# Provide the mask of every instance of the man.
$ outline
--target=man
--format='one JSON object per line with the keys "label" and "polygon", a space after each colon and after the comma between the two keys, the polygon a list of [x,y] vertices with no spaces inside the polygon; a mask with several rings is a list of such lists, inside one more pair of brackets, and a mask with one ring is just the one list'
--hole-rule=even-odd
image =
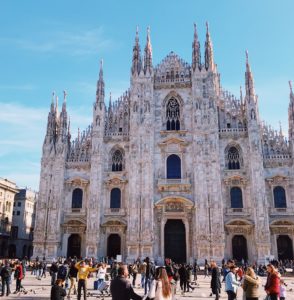
{"label": "man", "polygon": [[0,277],[1,275],[2,283],[2,295],[0,296],[4,296],[5,294],[5,285],[6,287],[6,296],[9,296],[10,292],[11,292],[10,289],[11,276],[12,270],[10,266],[8,260],[5,264],[5,265],[1,270]]}
{"label": "man", "polygon": [[228,273],[225,278],[225,283],[226,291],[228,295],[228,300],[235,300],[237,296],[237,290],[239,286],[239,283],[236,278],[236,267],[235,265],[231,265],[230,267],[230,271]]}
{"label": "man", "polygon": [[111,281],[110,290],[112,296],[112,300],[131,300],[129,299],[138,300],[143,299],[143,298],[135,293],[130,283],[131,282],[128,282],[126,278],[128,278],[128,269],[126,265],[123,265],[119,267],[118,271],[118,275],[115,279]]}
{"label": "man", "polygon": [[93,268],[88,265],[86,265],[85,261],[81,261],[81,262],[76,263],[75,267],[78,271],[78,298],[76,299],[80,300],[81,298],[81,291],[83,287],[84,296],[84,300],[88,299],[87,298],[87,280],[89,273],[96,271],[99,268]]}
{"label": "man", "polygon": [[211,276],[211,286],[212,294],[215,294],[216,296],[215,300],[219,300],[219,296],[221,288],[221,284],[220,275],[219,269],[215,261],[212,261],[211,264],[211,271],[212,269]]}

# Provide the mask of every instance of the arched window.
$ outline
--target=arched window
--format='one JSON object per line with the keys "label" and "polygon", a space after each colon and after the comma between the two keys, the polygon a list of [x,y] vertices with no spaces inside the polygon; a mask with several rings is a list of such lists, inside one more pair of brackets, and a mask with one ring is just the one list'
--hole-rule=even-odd
{"label": "arched window", "polygon": [[285,208],[287,207],[286,202],[286,198],[285,189],[283,187],[279,186],[278,186],[273,189],[274,196],[274,202],[275,208]]}
{"label": "arched window", "polygon": [[231,204],[231,208],[243,208],[242,190],[238,187],[232,187],[230,191]]}
{"label": "arched window", "polygon": [[166,126],[167,130],[180,130],[180,107],[178,102],[175,98],[171,98],[168,102],[167,104],[166,113]]}
{"label": "arched window", "polygon": [[230,147],[227,153],[226,158],[226,164],[228,169],[240,169],[240,160],[241,162],[240,154],[237,148],[233,146],[231,147]]}
{"label": "arched window", "polygon": [[179,156],[174,154],[171,155],[167,157],[167,178],[170,179],[180,179],[181,177],[181,160]]}
{"label": "arched window", "polygon": [[82,208],[83,193],[82,189],[78,188],[77,188],[73,190],[72,197],[72,208]]}
{"label": "arched window", "polygon": [[120,150],[117,150],[113,153],[112,158],[112,171],[122,171],[123,167],[123,156],[121,151]]}
{"label": "arched window", "polygon": [[114,188],[111,190],[110,199],[110,206],[111,210],[113,208],[121,208],[121,190],[118,188]]}

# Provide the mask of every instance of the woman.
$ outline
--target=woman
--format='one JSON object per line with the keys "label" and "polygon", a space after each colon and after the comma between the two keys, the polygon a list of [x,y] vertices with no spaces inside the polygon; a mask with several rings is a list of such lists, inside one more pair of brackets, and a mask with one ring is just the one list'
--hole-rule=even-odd
{"label": "woman", "polygon": [[268,264],[267,267],[268,276],[267,277],[267,281],[265,286],[265,290],[267,294],[270,298],[270,300],[278,300],[279,293],[280,279],[280,275],[272,264]]}
{"label": "woman", "polygon": [[245,294],[246,300],[258,300],[259,298],[259,292],[260,280],[256,275],[253,268],[252,267],[248,267],[242,286],[243,289]]}
{"label": "woman", "polygon": [[64,300],[65,295],[66,297],[66,292],[64,288],[63,287],[63,281],[61,279],[57,279],[54,286],[52,286],[51,291],[50,299],[53,300]]}
{"label": "woman", "polygon": [[172,298],[172,294],[171,285],[168,278],[166,270],[163,268],[159,268],[158,271],[158,275],[156,283],[155,296],[155,300],[171,300]]}
{"label": "woman", "polygon": [[218,300],[221,288],[221,284],[220,275],[219,269],[216,263],[217,262],[213,262],[215,261],[211,262],[211,271],[212,269],[211,276],[211,288],[212,294],[215,294],[216,296],[216,298],[214,299]]}

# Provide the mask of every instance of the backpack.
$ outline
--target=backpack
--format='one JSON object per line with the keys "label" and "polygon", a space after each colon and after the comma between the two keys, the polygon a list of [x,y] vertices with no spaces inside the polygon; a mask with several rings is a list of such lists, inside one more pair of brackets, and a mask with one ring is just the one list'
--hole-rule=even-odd
{"label": "backpack", "polygon": [[58,270],[57,277],[59,279],[65,279],[67,275],[67,268],[63,265],[61,266],[60,266]]}

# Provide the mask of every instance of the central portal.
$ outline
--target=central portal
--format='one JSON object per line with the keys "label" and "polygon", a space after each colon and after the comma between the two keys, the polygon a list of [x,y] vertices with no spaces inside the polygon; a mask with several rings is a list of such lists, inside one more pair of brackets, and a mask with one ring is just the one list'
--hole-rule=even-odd
{"label": "central portal", "polygon": [[169,219],[166,223],[164,229],[164,250],[165,258],[169,258],[173,261],[177,263],[186,263],[186,233],[185,226],[182,220],[174,219]]}

